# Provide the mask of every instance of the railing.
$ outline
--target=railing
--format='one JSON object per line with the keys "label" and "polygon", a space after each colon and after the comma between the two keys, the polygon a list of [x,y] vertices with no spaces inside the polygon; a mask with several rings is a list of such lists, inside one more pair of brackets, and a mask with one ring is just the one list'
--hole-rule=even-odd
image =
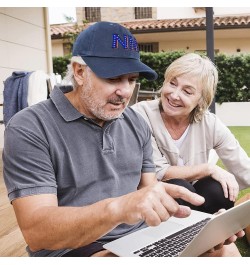
{"label": "railing", "polygon": [[158,89],[158,91],[151,90],[153,91],[142,90],[139,90],[138,99],[138,101],[147,100],[152,100],[157,98],[160,97],[160,93]]}

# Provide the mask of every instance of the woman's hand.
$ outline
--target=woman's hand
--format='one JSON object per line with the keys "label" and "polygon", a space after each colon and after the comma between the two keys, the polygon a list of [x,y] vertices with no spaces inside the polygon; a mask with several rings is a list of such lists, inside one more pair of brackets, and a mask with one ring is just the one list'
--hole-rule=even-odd
{"label": "woman's hand", "polygon": [[222,187],[224,194],[225,198],[229,198],[231,201],[235,201],[238,195],[239,191],[239,186],[236,180],[234,175],[225,170],[220,167],[215,165],[212,169],[211,177],[220,183]]}
{"label": "woman's hand", "polygon": [[[238,232],[234,235],[233,235],[224,241],[217,245],[213,248],[206,252],[207,253],[212,253],[217,250],[220,250],[224,245],[228,245],[235,242],[237,239],[243,237],[245,234],[246,233],[242,230]],[[221,209],[216,213],[214,214],[217,215],[225,211],[225,209]]]}

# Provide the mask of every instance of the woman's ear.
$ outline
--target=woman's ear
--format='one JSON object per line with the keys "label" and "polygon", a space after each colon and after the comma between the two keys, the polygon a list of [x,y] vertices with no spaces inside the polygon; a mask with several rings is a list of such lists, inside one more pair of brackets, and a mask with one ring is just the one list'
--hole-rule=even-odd
{"label": "woman's ear", "polygon": [[74,76],[75,80],[79,86],[82,86],[84,82],[84,76],[85,66],[84,66],[80,64],[75,62],[74,64],[73,62],[73,68]]}

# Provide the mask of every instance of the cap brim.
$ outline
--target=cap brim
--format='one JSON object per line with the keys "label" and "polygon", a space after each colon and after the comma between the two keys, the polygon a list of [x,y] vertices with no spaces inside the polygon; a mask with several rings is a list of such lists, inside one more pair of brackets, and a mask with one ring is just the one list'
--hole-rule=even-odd
{"label": "cap brim", "polygon": [[121,58],[112,58],[98,57],[94,57],[82,56],[82,57],[85,62],[90,68],[98,77],[105,78],[110,78],[127,74],[134,73],[139,73],[139,77],[140,76],[144,77],[149,80],[153,80],[157,79],[158,76],[156,72],[146,65],[139,60],[126,58],[127,59]]}

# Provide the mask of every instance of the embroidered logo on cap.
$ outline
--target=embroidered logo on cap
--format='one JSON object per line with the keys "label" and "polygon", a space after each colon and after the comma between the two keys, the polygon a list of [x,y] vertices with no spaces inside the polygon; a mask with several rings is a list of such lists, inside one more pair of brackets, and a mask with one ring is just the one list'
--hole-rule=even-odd
{"label": "embroidered logo on cap", "polygon": [[133,50],[139,52],[139,49],[138,44],[136,40],[133,36],[124,34],[123,37],[124,38],[123,41],[119,35],[120,34],[113,34],[112,48],[118,48],[119,43],[124,49],[126,49]]}

